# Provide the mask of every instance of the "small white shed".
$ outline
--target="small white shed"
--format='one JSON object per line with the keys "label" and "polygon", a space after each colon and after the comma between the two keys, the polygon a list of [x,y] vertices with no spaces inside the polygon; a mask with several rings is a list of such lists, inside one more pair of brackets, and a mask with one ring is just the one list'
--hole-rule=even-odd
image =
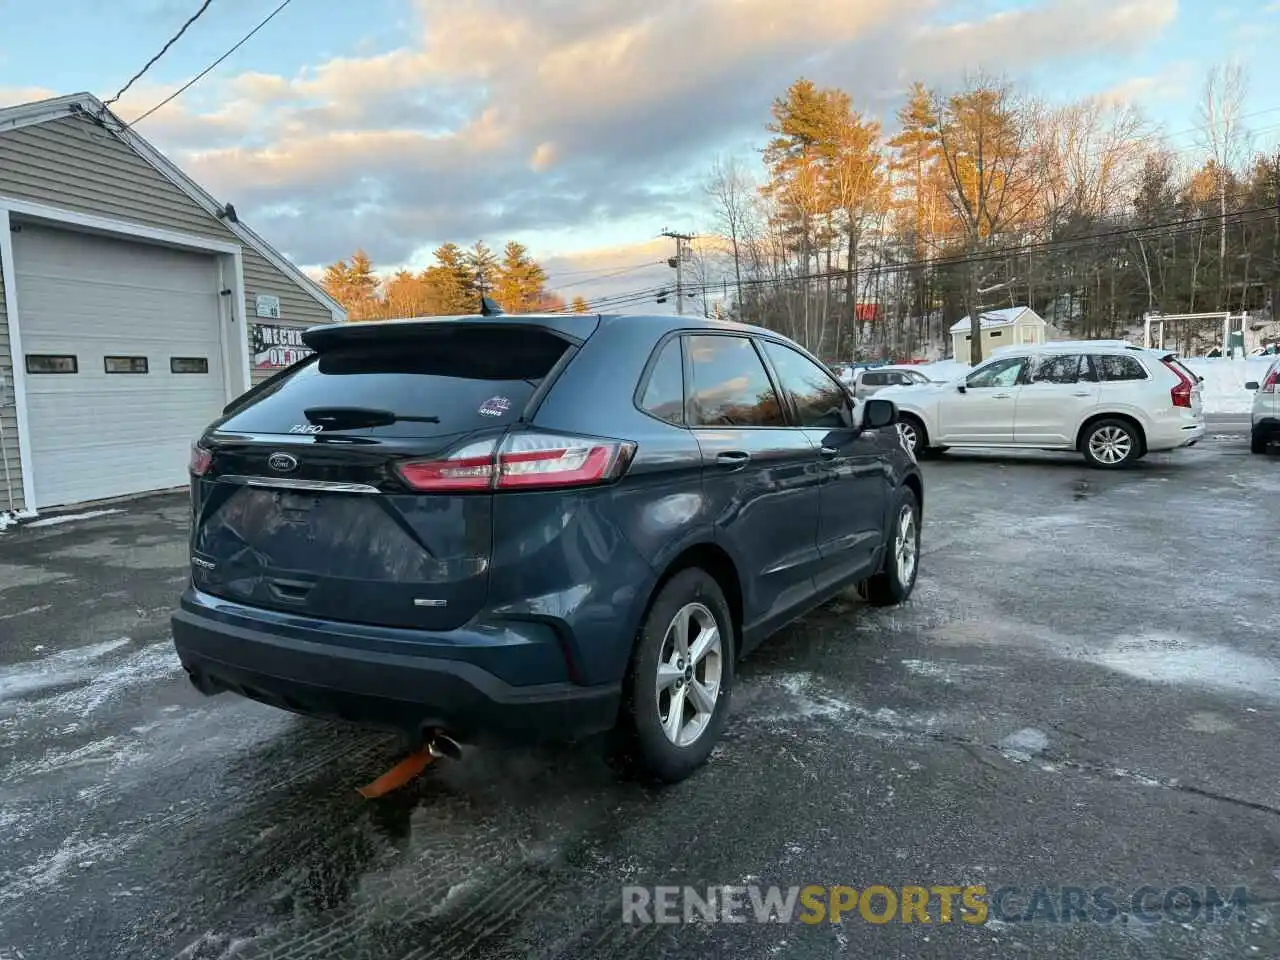
{"label": "small white shed", "polygon": [[[1029,307],[1013,307],[985,312],[980,317],[980,332],[982,339],[982,357],[988,357],[994,349],[1008,346],[1045,343],[1048,338],[1048,326],[1045,320]],[[967,363],[970,355],[971,323],[970,317],[964,317],[951,327],[953,358]]]}

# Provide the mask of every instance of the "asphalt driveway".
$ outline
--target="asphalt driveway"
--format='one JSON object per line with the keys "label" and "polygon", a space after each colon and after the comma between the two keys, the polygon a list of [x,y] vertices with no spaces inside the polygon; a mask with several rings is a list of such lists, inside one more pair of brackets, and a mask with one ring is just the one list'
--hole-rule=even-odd
{"label": "asphalt driveway", "polygon": [[[922,577],[911,603],[876,612],[850,599],[835,602],[781,634],[743,665],[729,734],[703,773],[664,791],[623,780],[584,748],[508,754],[480,751],[432,770],[401,794],[375,804],[354,792],[397,758],[391,740],[224,696],[206,700],[187,686],[169,644],[167,614],[185,579],[186,502],[172,495],[134,502],[112,513],[0,535],[0,959],[206,958],[701,957],[1271,957],[1280,955],[1280,724],[1280,657],[1275,638],[1280,457],[1251,457],[1243,434],[1214,431],[1203,444],[1114,475],[1087,470],[1076,457],[955,455],[929,464]],[[853,912],[842,924],[622,924],[622,885],[819,885],[1019,888],[983,924],[870,922]],[[1090,922],[1028,907],[1034,887],[1247,889],[1247,906],[1220,923],[1169,915]]]}

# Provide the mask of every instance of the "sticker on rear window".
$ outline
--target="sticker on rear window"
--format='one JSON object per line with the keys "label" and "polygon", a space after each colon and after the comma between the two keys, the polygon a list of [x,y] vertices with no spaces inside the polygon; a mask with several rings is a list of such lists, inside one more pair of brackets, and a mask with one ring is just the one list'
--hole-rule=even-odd
{"label": "sticker on rear window", "polygon": [[511,404],[508,398],[500,396],[495,396],[485,401],[478,409],[480,415],[495,417],[503,416],[510,408]]}

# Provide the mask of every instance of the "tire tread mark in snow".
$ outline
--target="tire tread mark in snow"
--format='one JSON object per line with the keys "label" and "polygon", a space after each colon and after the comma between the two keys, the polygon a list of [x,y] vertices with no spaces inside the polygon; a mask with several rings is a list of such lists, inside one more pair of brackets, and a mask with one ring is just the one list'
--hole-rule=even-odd
{"label": "tire tread mark in snow", "polygon": [[[497,836],[488,836],[466,844],[467,859],[458,855],[456,846],[463,838],[451,837],[452,847],[444,838],[419,850],[411,861],[399,863],[392,859],[378,864],[393,873],[362,883],[360,897],[341,906],[334,917],[322,927],[298,931],[299,922],[275,930],[265,946],[271,960],[330,960],[344,949],[359,952],[371,940],[404,942],[411,934],[403,927],[429,925],[452,889],[475,877],[477,869],[496,868],[510,847]],[[398,894],[404,902],[392,915],[372,916],[369,907]],[[424,873],[439,873],[441,866],[450,876],[441,878],[423,889],[415,881]],[[422,955],[405,943],[411,951],[407,956]],[[408,875],[401,877],[393,875],[398,869]],[[428,829],[426,836],[437,835]]]}
{"label": "tire tread mark in snow", "polygon": [[[461,960],[470,954],[471,948],[495,937],[498,933],[518,920],[520,912],[525,906],[549,891],[550,887],[545,878],[535,875],[535,870],[525,867],[510,875],[471,906],[467,912],[453,920],[447,928],[431,942],[429,956],[443,960]],[[486,909],[500,894],[504,897],[509,888],[525,888],[527,884],[527,893],[513,901],[509,900],[495,910]],[[489,924],[478,932],[466,928],[477,920],[486,920]]]}

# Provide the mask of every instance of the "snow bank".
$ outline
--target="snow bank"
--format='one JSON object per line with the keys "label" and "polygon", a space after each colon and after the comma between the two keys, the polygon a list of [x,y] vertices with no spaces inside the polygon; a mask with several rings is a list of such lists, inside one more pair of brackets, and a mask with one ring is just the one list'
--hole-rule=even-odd
{"label": "snow bank", "polygon": [[936,362],[917,365],[914,368],[932,380],[947,381],[962,376],[970,369],[970,365],[951,359],[944,359]]}
{"label": "snow bank", "polygon": [[5,510],[0,512],[0,533],[12,526],[16,526],[21,521],[33,518],[37,515],[34,511],[11,511]]}
{"label": "snow bank", "polygon": [[1205,413],[1247,413],[1251,411],[1254,394],[1243,386],[1250,381],[1261,382],[1274,357],[1261,357],[1245,359],[1213,358],[1189,358],[1183,361],[1188,368],[1205,379],[1202,385],[1202,398]]}
{"label": "snow bank", "polygon": [[35,521],[27,525],[32,528],[37,528],[53,526],[75,521],[122,513],[121,509],[114,508],[110,509],[91,510],[78,513],[63,514]]}

